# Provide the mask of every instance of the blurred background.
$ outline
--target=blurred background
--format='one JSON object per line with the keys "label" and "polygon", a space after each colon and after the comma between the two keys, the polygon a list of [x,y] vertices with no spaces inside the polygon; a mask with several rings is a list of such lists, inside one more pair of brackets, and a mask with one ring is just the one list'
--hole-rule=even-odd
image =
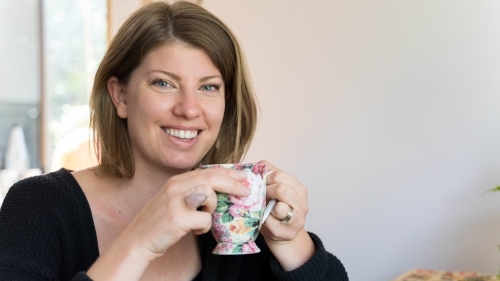
{"label": "blurred background", "polygon": [[[364,1],[352,0],[256,0],[250,1],[204,0],[197,2],[221,18],[236,34],[245,51],[261,109],[258,131],[245,161],[267,160],[293,175],[309,188],[310,209],[306,228],[320,236],[328,250],[339,257],[346,267],[351,280],[372,281],[390,280],[412,268],[467,271],[495,274],[500,268],[500,194],[485,192],[500,184],[500,4],[498,0],[423,0],[413,1],[391,0]],[[0,160],[5,169],[10,132],[15,125],[22,126],[30,168],[45,172],[73,161],[74,166],[91,161],[82,156],[65,158],[65,152],[78,150],[75,145],[88,139],[88,97],[94,73],[110,38],[129,14],[150,0],[0,0]]]}
{"label": "blurred background", "polygon": [[[0,168],[10,169],[16,166],[19,178],[25,177],[23,170],[46,172],[61,167],[62,152],[74,151],[82,138],[75,138],[75,132],[84,129],[87,133],[84,137],[88,139],[88,125],[89,119],[88,102],[94,74],[107,46],[108,26],[108,4],[106,0],[80,0],[76,1],[54,0],[0,0]],[[13,134],[15,128],[21,127],[24,137]],[[8,188],[8,183],[4,183],[4,189]]]}

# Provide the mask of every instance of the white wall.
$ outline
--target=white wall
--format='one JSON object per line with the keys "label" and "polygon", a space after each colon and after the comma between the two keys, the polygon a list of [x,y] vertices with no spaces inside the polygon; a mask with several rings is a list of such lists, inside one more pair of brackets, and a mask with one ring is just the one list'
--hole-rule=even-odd
{"label": "white wall", "polygon": [[205,0],[204,5],[227,23],[239,37],[246,52],[262,110],[260,126],[247,161],[266,159],[294,175],[310,189],[310,210],[306,227],[321,236],[328,249],[343,261],[352,280],[370,281],[388,280],[411,268],[420,267],[448,270],[472,270],[493,274],[500,268],[500,194],[482,194],[486,190],[500,184],[500,2],[496,0],[379,0],[375,1],[343,0],[259,0],[245,1],[223,0]]}
{"label": "white wall", "polygon": [[136,10],[141,7],[143,0],[108,0],[108,9],[109,7],[108,16],[109,21],[108,26],[109,30],[108,31],[111,38],[117,32],[119,28],[128,17]]}
{"label": "white wall", "polygon": [[0,0],[0,102],[35,103],[39,101],[40,91],[40,81],[39,77],[40,67],[39,19],[38,10],[38,1],[34,0]]}

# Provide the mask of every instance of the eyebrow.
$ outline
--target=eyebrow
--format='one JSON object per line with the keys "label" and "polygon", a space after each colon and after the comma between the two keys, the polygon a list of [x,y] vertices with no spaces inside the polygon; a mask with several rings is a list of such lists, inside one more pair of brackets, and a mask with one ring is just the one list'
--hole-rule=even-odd
{"label": "eyebrow", "polygon": [[201,82],[203,82],[209,80],[213,78],[221,78],[222,80],[222,77],[218,75],[212,75],[214,76],[209,76],[201,78],[200,81]]}
{"label": "eyebrow", "polygon": [[[170,72],[162,70],[152,70],[147,73],[158,72],[159,72],[167,75],[172,77],[173,78],[178,81],[180,81],[182,80],[180,76]],[[203,82],[209,80],[213,78],[221,78],[222,80],[222,77],[218,75],[213,75],[211,76],[207,76],[200,79],[200,82]]]}

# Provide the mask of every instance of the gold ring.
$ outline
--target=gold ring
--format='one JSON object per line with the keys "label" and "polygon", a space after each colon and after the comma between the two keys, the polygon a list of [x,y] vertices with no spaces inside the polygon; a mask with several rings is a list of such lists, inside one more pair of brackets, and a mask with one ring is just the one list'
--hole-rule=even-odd
{"label": "gold ring", "polygon": [[294,214],[294,210],[291,206],[290,209],[287,214],[286,217],[281,220],[281,223],[284,225],[288,225],[288,223],[292,218]]}

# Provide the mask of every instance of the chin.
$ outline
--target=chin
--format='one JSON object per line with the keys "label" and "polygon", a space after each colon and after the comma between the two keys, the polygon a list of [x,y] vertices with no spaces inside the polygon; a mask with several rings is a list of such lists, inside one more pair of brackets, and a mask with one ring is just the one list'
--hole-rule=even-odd
{"label": "chin", "polygon": [[163,167],[169,169],[183,171],[188,171],[194,168],[198,167],[199,164],[205,156],[207,152],[203,151],[193,151],[181,153],[172,153],[170,150],[170,153],[165,153],[160,160]]}
{"label": "chin", "polygon": [[191,170],[196,167],[201,160],[195,159],[196,160],[188,159],[179,159],[175,160],[171,160],[166,163],[164,163],[164,166],[170,169],[182,171],[187,171]]}

